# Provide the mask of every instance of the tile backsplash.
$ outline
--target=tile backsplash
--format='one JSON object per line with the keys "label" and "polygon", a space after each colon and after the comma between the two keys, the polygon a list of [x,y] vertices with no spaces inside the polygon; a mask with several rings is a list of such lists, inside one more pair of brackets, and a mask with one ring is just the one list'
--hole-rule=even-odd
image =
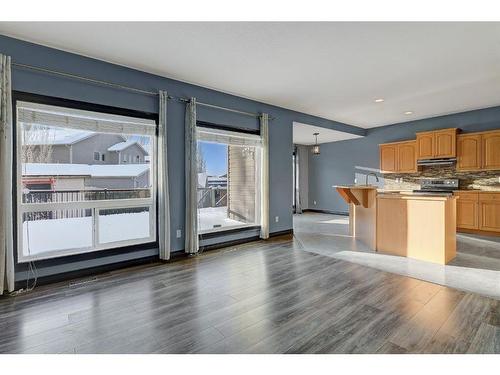
{"label": "tile backsplash", "polygon": [[426,178],[459,178],[459,189],[466,190],[475,189],[489,191],[500,191],[500,184],[499,179],[500,175],[500,171],[484,171],[462,172],[456,171],[455,166],[424,166],[416,173],[407,174],[409,173],[400,174],[394,173],[388,174],[384,174],[384,188],[390,190],[411,190],[420,188],[420,180]]}

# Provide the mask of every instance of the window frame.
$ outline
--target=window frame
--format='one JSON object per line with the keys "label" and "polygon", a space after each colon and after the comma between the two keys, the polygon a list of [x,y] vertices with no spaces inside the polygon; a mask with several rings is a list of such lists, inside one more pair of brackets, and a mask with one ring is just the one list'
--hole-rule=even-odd
{"label": "window frame", "polygon": [[[98,252],[106,250],[117,250],[132,246],[151,244],[158,245],[157,188],[157,180],[158,176],[157,159],[158,115],[144,112],[92,104],[22,92],[13,91],[13,111],[14,139],[13,166],[15,172],[13,176],[14,190],[14,203],[13,201],[15,227],[14,234],[16,250],[16,263],[23,263]],[[153,120],[156,125],[155,135],[151,137],[154,156],[150,162],[151,198],[117,199],[86,201],[78,201],[59,203],[22,203],[22,161],[19,155],[19,150],[22,150],[22,140],[20,136],[20,128],[17,118],[18,102],[29,102],[107,114],[113,114],[144,119]],[[23,255],[23,213],[47,211],[58,209],[64,210],[66,207],[72,209],[92,209],[92,247],[76,248],[49,251],[34,255]],[[149,229],[149,237],[104,243],[99,243],[99,213],[100,209],[125,208],[133,207],[148,207],[150,212]]]}
{"label": "window frame", "polygon": [[[100,161],[101,157],[101,153],[98,151],[94,151],[93,154],[93,161],[99,161],[100,163],[101,159]],[[96,156],[97,154],[97,158],[96,160]]]}
{"label": "window frame", "polygon": [[[214,228],[202,230],[198,227],[198,237],[201,239],[213,238],[230,234],[252,230],[262,227],[261,201],[262,197],[260,193],[260,185],[262,177],[262,169],[260,165],[262,154],[262,147],[255,147],[258,151],[256,149],[256,156],[258,156],[256,163],[256,168],[258,169],[259,173],[255,182],[256,186],[255,198],[256,210],[256,221],[252,223],[231,226]],[[260,136],[260,130],[250,129],[217,124],[204,121],[197,121],[196,126],[199,128],[206,129],[208,132],[211,128],[215,131],[219,130],[250,135],[250,136],[255,135]],[[197,139],[197,142],[211,142],[201,139]],[[197,218],[199,221],[199,210],[197,207]],[[231,144],[225,143],[218,143],[228,146]],[[228,171],[228,185],[229,183],[229,169]],[[229,193],[229,184],[227,187]]]}

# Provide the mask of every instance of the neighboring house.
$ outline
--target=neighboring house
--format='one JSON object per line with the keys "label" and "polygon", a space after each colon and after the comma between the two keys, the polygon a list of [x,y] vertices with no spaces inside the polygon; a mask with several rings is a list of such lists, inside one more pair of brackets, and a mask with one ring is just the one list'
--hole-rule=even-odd
{"label": "neighboring house", "polygon": [[109,159],[111,164],[134,164],[145,163],[149,160],[145,158],[150,155],[143,146],[137,142],[132,140],[128,140],[110,146],[107,150],[109,154]]}
{"label": "neighboring house", "polygon": [[23,186],[31,190],[73,190],[106,189],[133,189],[148,188],[150,185],[150,166],[147,164],[123,165],[93,165],[81,164],[27,163],[23,165],[23,176],[22,178]]}
{"label": "neighboring house", "polygon": [[[25,159],[29,162],[54,163],[85,164],[91,164],[95,165],[106,164],[138,164],[148,162],[149,153],[138,142],[129,140],[129,141],[122,135],[70,130],[65,129],[63,130],[53,130],[47,135],[43,134],[27,135],[23,147],[24,153],[32,156]],[[46,157],[40,156],[46,154]]]}

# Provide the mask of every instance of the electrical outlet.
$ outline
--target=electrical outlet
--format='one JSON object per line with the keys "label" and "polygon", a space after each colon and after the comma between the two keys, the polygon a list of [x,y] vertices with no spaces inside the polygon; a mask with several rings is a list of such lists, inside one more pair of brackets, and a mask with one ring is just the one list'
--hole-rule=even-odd
{"label": "electrical outlet", "polygon": [[177,238],[181,238],[182,234],[181,230],[179,228],[176,232],[176,236]]}
{"label": "electrical outlet", "polygon": [[314,199],[313,204],[316,205],[316,201]]}
{"label": "electrical outlet", "polygon": [[276,216],[275,218],[275,222],[279,222],[279,216]]}

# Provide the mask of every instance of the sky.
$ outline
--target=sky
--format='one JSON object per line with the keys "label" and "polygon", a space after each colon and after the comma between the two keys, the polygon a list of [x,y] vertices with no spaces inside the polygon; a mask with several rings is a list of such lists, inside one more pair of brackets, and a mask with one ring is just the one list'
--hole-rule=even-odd
{"label": "sky", "polygon": [[199,142],[200,149],[204,156],[206,162],[207,172],[208,175],[218,176],[223,175],[227,173],[227,145],[215,143],[203,142]]}

